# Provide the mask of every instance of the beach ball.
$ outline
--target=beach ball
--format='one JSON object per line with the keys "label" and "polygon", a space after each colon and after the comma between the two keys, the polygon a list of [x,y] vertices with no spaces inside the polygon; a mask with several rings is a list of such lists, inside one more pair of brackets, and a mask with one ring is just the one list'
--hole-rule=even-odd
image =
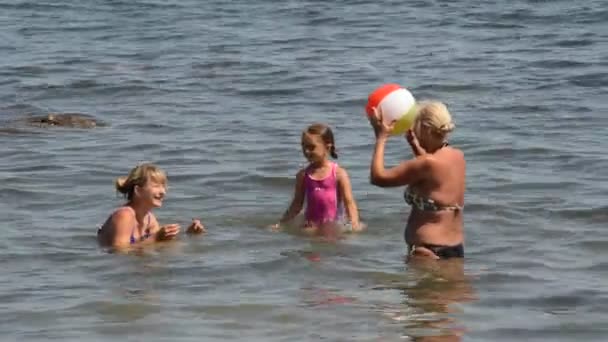
{"label": "beach ball", "polygon": [[412,127],[417,113],[416,108],[416,101],[413,95],[406,89],[397,84],[384,84],[379,87],[369,94],[366,110],[368,116],[374,115],[373,108],[376,107],[380,108],[383,114],[383,121],[387,123],[396,121],[395,126],[393,131],[393,135],[402,134]]}

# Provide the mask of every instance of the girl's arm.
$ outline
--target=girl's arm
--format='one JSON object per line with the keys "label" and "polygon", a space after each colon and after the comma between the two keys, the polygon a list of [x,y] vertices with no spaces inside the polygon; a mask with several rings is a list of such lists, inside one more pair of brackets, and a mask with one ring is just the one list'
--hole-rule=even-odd
{"label": "girl's arm", "polygon": [[110,240],[112,247],[128,247],[130,244],[130,238],[133,231],[133,227],[137,227],[137,222],[134,215],[130,210],[126,210],[122,209],[117,211],[112,215],[111,220],[111,224],[114,229],[109,230],[114,235],[108,240]]}
{"label": "girl's arm", "polygon": [[206,233],[207,231],[203,224],[202,224],[200,220],[196,219],[193,219],[191,223],[186,230],[187,234],[195,234]]}
{"label": "girl's arm", "polygon": [[382,135],[377,138],[370,168],[370,180],[371,184],[381,187],[396,187],[415,183],[423,178],[430,171],[432,160],[431,156],[424,154],[414,159],[405,161],[394,167],[386,169],[384,165],[384,160],[385,146],[388,136]]}
{"label": "girl's arm", "polygon": [[303,207],[305,197],[304,190],[304,176],[305,170],[300,170],[296,176],[296,183],[294,189],[294,193],[292,201],[290,205],[281,218],[279,222],[279,225],[289,221],[299,214]]}
{"label": "girl's arm", "polygon": [[353,195],[352,190],[351,183],[348,174],[344,168],[339,167],[337,171],[338,188],[346,210],[349,219],[353,229],[353,231],[357,231],[361,230],[361,226],[359,222],[359,217],[357,205]]}

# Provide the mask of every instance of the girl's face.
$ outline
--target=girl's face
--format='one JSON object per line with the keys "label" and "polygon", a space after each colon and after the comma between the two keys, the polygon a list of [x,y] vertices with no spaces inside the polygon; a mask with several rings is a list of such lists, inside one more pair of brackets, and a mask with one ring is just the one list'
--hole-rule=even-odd
{"label": "girl's face", "polygon": [[135,199],[139,201],[148,206],[157,208],[161,207],[166,193],[166,184],[164,183],[152,180],[148,180],[143,186],[136,186],[135,191]]}
{"label": "girl's face", "polygon": [[323,162],[324,160],[328,158],[328,147],[323,141],[321,137],[317,135],[312,135],[304,132],[301,143],[303,155],[309,162],[314,164]]}

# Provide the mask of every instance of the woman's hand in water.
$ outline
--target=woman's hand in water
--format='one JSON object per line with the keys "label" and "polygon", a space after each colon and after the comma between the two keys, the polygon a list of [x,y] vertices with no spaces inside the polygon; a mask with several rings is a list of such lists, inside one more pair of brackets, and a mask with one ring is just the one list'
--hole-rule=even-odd
{"label": "woman's hand in water", "polygon": [[205,233],[207,232],[201,221],[197,219],[193,219],[191,224],[188,227],[186,232],[188,233],[186,234],[196,234]]}
{"label": "woman's hand in water", "polygon": [[267,228],[270,230],[274,232],[277,232],[281,230],[281,225],[280,223],[276,223],[276,224],[271,225]]}
{"label": "woman's hand in water", "polygon": [[364,230],[365,230],[366,226],[364,223],[359,222],[353,223],[352,222],[349,224],[352,232],[360,232]]}
{"label": "woman's hand in water", "polygon": [[373,109],[374,114],[367,117],[375,133],[376,139],[381,138],[385,138],[389,136],[393,132],[396,121],[392,121],[392,122],[388,124],[384,122],[383,118],[383,114],[381,108],[375,107]]}
{"label": "woman's hand in water", "polygon": [[412,129],[409,129],[406,134],[406,138],[415,156],[421,156],[427,154],[426,150],[422,147],[421,147],[420,143]]}
{"label": "woman's hand in water", "polygon": [[177,224],[169,224],[161,227],[157,234],[157,239],[161,241],[170,240],[174,239],[176,237],[180,230],[180,226]]}

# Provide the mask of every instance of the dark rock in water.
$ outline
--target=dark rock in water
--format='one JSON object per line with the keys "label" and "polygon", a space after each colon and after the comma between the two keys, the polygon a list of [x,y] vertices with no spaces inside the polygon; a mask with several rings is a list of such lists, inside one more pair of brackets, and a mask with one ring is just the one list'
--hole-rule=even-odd
{"label": "dark rock in water", "polygon": [[94,117],[89,115],[78,113],[50,113],[46,115],[37,115],[26,118],[25,123],[31,126],[47,127],[54,126],[72,128],[76,128],[89,129],[97,127],[102,127],[107,125],[102,121],[98,120]]}
{"label": "dark rock in water", "polygon": [[55,112],[47,110],[27,104],[18,104],[2,107],[0,107],[0,134],[27,134],[42,133],[46,130],[50,130],[54,127],[69,129],[94,129],[100,127],[108,126],[108,124],[91,115],[77,112]]}

